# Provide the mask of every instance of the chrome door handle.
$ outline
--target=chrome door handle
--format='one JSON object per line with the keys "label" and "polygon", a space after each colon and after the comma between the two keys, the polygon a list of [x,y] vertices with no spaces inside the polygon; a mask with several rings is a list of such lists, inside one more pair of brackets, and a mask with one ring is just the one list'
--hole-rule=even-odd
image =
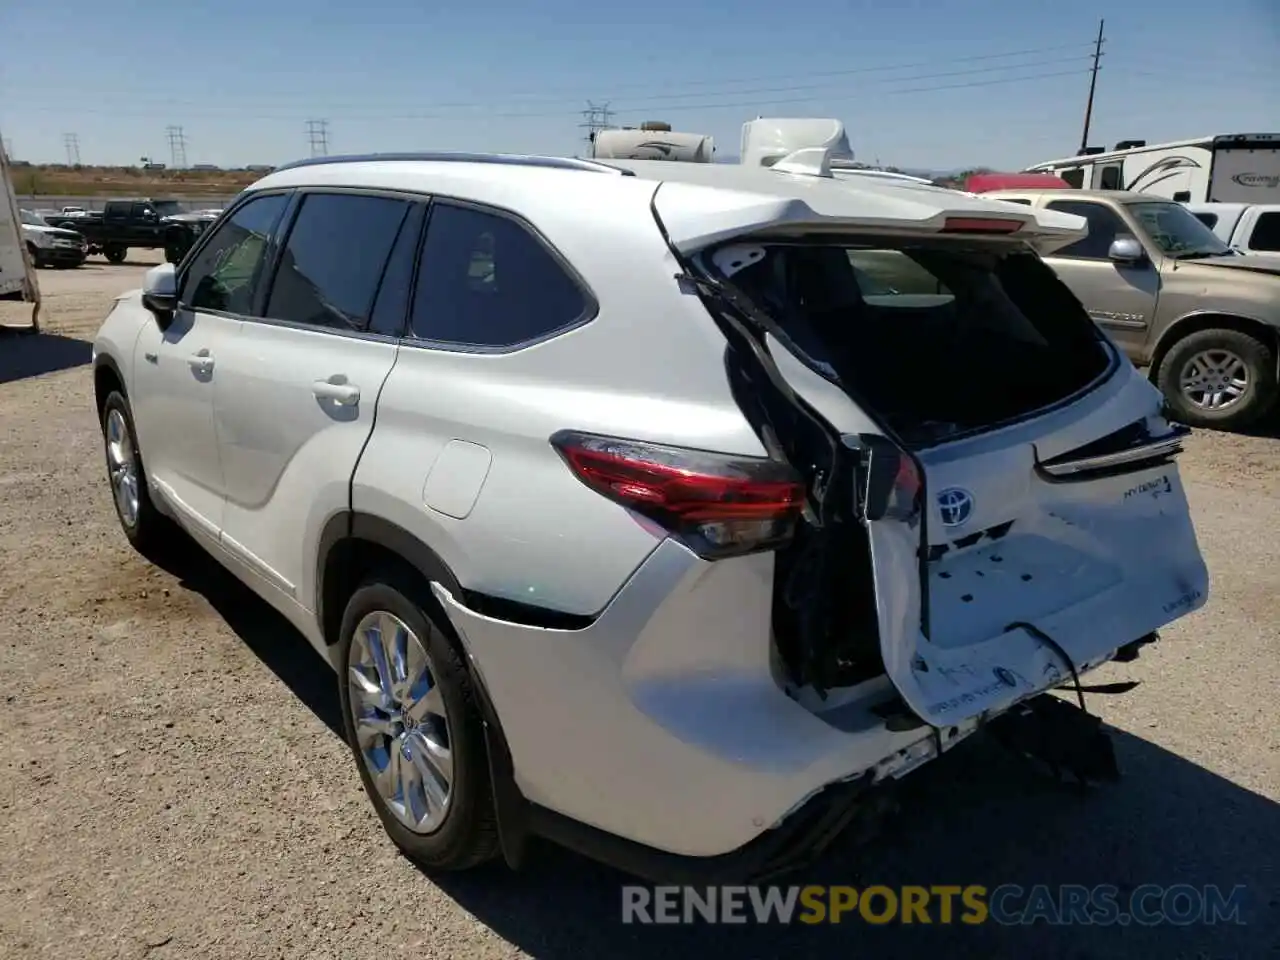
{"label": "chrome door handle", "polygon": [[188,363],[195,372],[202,373],[209,373],[214,367],[214,359],[206,353],[192,355],[188,357]]}
{"label": "chrome door handle", "polygon": [[358,386],[347,383],[337,383],[330,380],[315,380],[312,386],[313,393],[317,398],[331,400],[341,406],[352,406],[358,404],[360,397],[360,390]]}

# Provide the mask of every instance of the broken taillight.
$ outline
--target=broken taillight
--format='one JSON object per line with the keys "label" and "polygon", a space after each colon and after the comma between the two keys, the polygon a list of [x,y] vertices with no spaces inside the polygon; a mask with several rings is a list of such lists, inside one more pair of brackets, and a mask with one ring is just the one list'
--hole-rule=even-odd
{"label": "broken taillight", "polygon": [[979,218],[947,217],[944,221],[942,233],[987,234],[1009,234],[1019,231],[1024,225],[1023,221],[1017,220],[990,218]]}
{"label": "broken taillight", "polygon": [[649,519],[703,557],[710,559],[745,553],[778,544],[789,537],[804,507],[805,489],[798,475],[787,465],[774,460],[739,457],[672,446],[571,431],[559,431],[550,440],[579,480],[595,491]]}

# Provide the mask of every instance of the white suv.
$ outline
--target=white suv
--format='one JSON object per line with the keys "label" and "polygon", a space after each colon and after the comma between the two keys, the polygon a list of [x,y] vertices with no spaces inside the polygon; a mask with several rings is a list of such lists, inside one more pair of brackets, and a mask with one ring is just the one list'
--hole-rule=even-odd
{"label": "white suv", "polygon": [[1118,352],[1036,254],[1081,237],[1080,219],[885,178],[832,178],[829,155],[805,149],[767,169],[687,163],[445,155],[326,158],[278,169],[244,192],[178,265],[161,265],[115,305],[95,341],[95,386],[117,512],[128,539],[147,552],[184,530],[290,620],[337,671],[347,734],[367,792],[394,842],[429,869],[467,868],[499,853],[518,864],[527,837],[540,834],[652,878],[760,877],[810,856],[890,782],[987,724],[1056,723],[1059,752],[1099,740],[1095,725],[1063,723],[1059,697],[1038,696],[1113,658],[1130,659],[1158,628],[1204,604],[1208,582],[1174,460],[1185,430],[1163,418],[1160,394]]}

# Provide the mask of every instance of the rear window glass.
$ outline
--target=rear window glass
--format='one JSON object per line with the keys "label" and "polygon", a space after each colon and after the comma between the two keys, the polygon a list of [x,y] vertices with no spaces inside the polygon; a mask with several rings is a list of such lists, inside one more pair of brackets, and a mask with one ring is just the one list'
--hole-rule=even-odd
{"label": "rear window glass", "polygon": [[1267,212],[1260,215],[1253,230],[1248,242],[1248,248],[1252,250],[1265,251],[1280,251],[1280,212]]}
{"label": "rear window glass", "polygon": [[1027,251],[996,250],[994,245],[878,246],[814,241],[766,247],[766,256],[730,280],[777,321],[806,361],[865,401],[907,439],[931,442],[1014,417],[1018,411],[1047,406],[1081,389],[1107,369],[1109,358],[1096,328],[1074,296],[1039,258]]}

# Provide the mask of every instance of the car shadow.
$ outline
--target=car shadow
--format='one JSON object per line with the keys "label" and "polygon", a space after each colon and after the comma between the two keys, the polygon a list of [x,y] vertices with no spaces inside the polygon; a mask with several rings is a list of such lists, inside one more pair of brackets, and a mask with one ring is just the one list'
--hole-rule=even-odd
{"label": "car shadow", "polygon": [[[952,923],[942,923],[935,907],[930,924],[868,923],[854,912],[838,924],[623,924],[622,886],[640,881],[548,843],[532,843],[529,861],[519,873],[498,862],[460,874],[431,874],[428,879],[503,939],[538,960],[572,960],[594,956],[620,960],[743,958],[876,956],[912,958],[936,953],[952,960],[1035,957],[1039,960],[1095,960],[1149,956],[1169,960],[1234,960],[1270,956],[1280,918],[1273,839],[1280,835],[1280,806],[1132,733],[1112,731],[1124,777],[1119,783],[1082,791],[1051,780],[980,735],[899,783],[896,811],[871,843],[841,839],[812,867],[776,881],[781,884],[919,886],[980,884],[991,890],[1001,885],[1114,885],[1123,899],[1143,884],[1217,886],[1225,896],[1242,886],[1240,924],[1085,925],[961,923],[959,902]],[[150,558],[206,599],[240,638],[338,738],[342,736],[340,709],[331,671],[294,627],[203,552],[191,545]]]}
{"label": "car shadow", "polygon": [[344,737],[338,694],[332,671],[315,650],[288,620],[260,598],[197,545],[180,536],[167,550],[149,553],[147,559],[174,576],[182,587],[203,596],[243,643],[338,737]]}
{"label": "car shadow", "polygon": [[92,345],[86,341],[53,334],[33,333],[22,331],[4,330],[0,335],[0,384],[12,382],[85,365],[92,360]]}

